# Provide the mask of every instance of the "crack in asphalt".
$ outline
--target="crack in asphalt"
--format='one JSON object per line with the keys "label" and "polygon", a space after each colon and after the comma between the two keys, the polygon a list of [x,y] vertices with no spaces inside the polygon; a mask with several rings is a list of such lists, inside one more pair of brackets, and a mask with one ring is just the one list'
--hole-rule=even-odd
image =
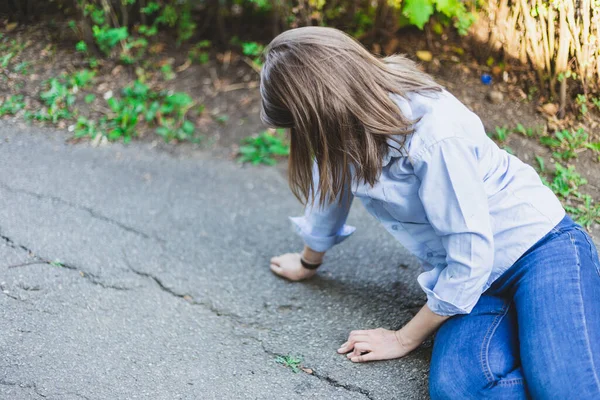
{"label": "crack in asphalt", "polygon": [[161,279],[151,273],[140,271],[132,267],[126,257],[124,260],[126,265],[134,274],[151,280],[163,291],[174,297],[184,300],[190,304],[196,306],[200,306],[220,317],[225,317],[238,324],[247,326],[248,327],[252,327],[265,328],[258,323],[245,321],[243,317],[237,314],[225,311],[215,307],[212,303],[197,301],[190,295],[178,292],[165,284]]}
{"label": "crack in asphalt", "polygon": [[166,242],[163,238],[148,234],[102,214],[89,207],[80,205],[69,201],[57,196],[42,194],[22,189],[16,189],[0,181],[0,187],[10,192],[23,194],[40,199],[46,199],[86,212],[94,218],[118,227],[126,231],[137,235],[145,239],[153,239],[162,243]]}
{"label": "crack in asphalt", "polygon": [[11,382],[0,379],[0,385],[16,387],[31,389],[39,396],[43,398],[44,398],[48,397],[40,392],[35,383],[27,384],[25,384],[17,382]]}
{"label": "crack in asphalt", "polygon": [[362,394],[370,400],[375,400],[372,394],[367,390],[355,385],[342,383],[339,381],[326,375],[321,374],[314,370],[312,375],[320,380],[325,382],[335,387],[342,388],[349,391]]}
{"label": "crack in asphalt", "polygon": [[19,249],[25,251],[30,255],[35,258],[39,259],[33,252],[32,250],[22,245],[18,244],[16,244],[13,240],[6,236],[0,234],[0,239],[1,239],[10,247],[14,249]]}
{"label": "crack in asphalt", "polygon": [[[324,374],[319,373],[316,369],[307,366],[303,366],[304,368],[311,369],[312,373],[304,372],[308,375],[314,376],[316,378],[334,387],[344,389],[348,391],[358,393],[364,395],[367,399],[371,400],[375,400],[372,394],[367,390],[360,387],[356,385],[350,384],[346,384],[339,381]],[[260,339],[254,336],[247,336],[250,338],[258,342],[261,346],[263,351],[267,354],[273,357],[285,357],[284,354],[277,353],[270,350],[266,348],[264,342]]]}
{"label": "crack in asphalt", "polygon": [[[10,237],[0,234],[0,239],[4,241],[10,248],[26,251],[30,257],[34,260],[34,262],[21,264],[21,266],[32,265],[36,263],[49,265],[55,267],[57,267],[79,272],[80,276],[89,282],[105,289],[121,290],[122,291],[130,290],[130,288],[108,284],[100,280],[98,276],[92,273],[83,270],[75,266],[60,262],[48,260],[39,256],[31,249],[23,245],[15,243]],[[25,300],[15,298],[15,297],[9,295],[9,297],[23,301]]]}

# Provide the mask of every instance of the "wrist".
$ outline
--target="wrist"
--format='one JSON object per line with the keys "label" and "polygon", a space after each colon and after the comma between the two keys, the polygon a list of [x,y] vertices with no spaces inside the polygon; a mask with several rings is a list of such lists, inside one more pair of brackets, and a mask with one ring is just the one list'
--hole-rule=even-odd
{"label": "wrist", "polygon": [[422,340],[420,340],[413,338],[406,334],[406,332],[403,328],[401,329],[394,332],[394,333],[397,340],[402,347],[406,349],[412,349],[418,346],[422,343]]}

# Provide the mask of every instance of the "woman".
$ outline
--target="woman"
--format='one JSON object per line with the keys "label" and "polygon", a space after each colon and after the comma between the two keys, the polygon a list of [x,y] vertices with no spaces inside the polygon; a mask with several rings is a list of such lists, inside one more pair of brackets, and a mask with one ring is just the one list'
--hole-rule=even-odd
{"label": "woman", "polygon": [[305,242],[304,251],[272,258],[270,267],[275,274],[294,281],[310,278],[322,262],[326,251],[349,236],[355,229],[345,224],[352,199],[356,196],[395,238],[423,262],[424,271],[417,280],[427,296],[427,303],[400,331],[382,329],[353,331],[338,351],[355,363],[406,356],[436,330],[430,373],[430,394],[433,399],[502,398],[600,399],[600,264],[594,244],[585,231],[565,214],[564,208],[531,167],[501,149],[487,137],[479,118],[407,59],[397,56],[379,59],[342,32],[329,28],[309,27],[287,31],[275,38],[265,51],[265,61],[261,75],[262,119],[267,125],[290,129],[289,183],[292,191],[306,206],[305,216],[291,219]]}

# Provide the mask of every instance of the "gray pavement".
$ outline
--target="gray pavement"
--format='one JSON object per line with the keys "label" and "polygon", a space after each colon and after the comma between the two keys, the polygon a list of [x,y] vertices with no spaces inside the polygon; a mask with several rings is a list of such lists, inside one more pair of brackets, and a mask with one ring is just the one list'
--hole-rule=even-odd
{"label": "gray pavement", "polygon": [[[300,213],[302,208],[289,192],[286,181],[276,168],[242,166],[230,160],[198,151],[161,152],[148,143],[91,148],[89,144],[68,145],[66,133],[0,123],[0,399],[337,399],[426,399],[429,350],[427,344],[404,359],[365,364],[353,364],[335,352],[352,329],[399,328],[425,300],[415,280],[419,271],[415,261],[356,203],[349,220],[359,228],[353,237],[331,251],[317,277],[306,283],[289,283],[272,275],[267,266],[270,256],[301,249],[301,240],[292,234],[286,216]],[[278,355],[299,355],[311,373],[294,371],[275,362]]]}

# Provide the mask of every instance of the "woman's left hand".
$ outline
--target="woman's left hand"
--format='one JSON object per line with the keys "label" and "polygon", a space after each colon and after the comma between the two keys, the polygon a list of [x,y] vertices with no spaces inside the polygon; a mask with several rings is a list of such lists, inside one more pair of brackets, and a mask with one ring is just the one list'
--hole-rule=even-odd
{"label": "woman's left hand", "polygon": [[409,343],[403,336],[402,330],[396,331],[380,328],[376,329],[351,331],[348,340],[338,349],[338,353],[348,353],[347,356],[352,362],[361,362],[393,359],[403,357],[418,347],[421,343]]}

